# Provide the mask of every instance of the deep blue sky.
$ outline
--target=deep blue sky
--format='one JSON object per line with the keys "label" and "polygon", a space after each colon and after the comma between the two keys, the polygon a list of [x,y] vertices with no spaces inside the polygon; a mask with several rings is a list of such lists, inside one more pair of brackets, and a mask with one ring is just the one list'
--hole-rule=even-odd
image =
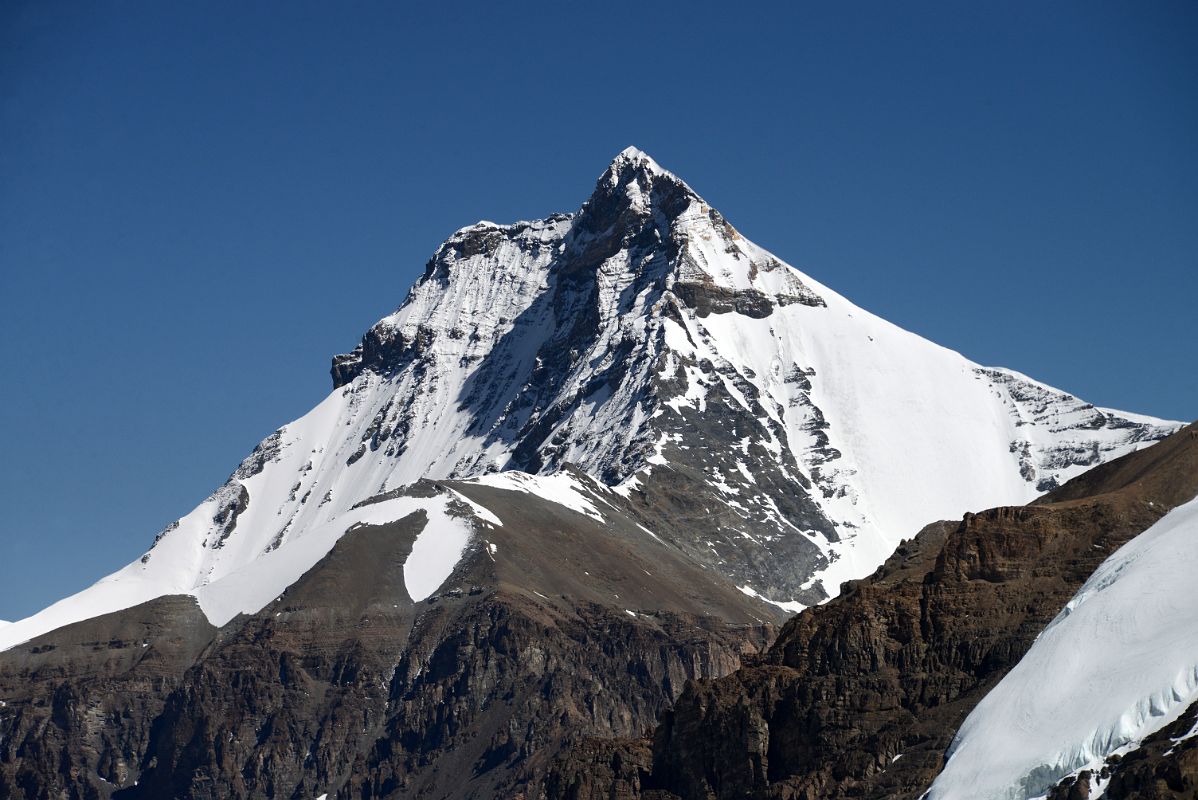
{"label": "deep blue sky", "polygon": [[1198,289],[1198,4],[1161,2],[735,3],[584,3],[488,4],[110,3],[6,3],[0,6],[0,323],[6,359],[0,428],[5,451],[0,479],[0,619],[24,616],[141,555],[157,530],[204,499],[261,437],[310,408],[329,390],[328,360],[399,303],[433,249],[454,229],[482,218],[505,222],[578,207],[614,153],[634,143],[688,181],[747,236],[876,313],[984,363],[1010,366],[1103,405],[1187,420],[1198,416],[1195,307]]}

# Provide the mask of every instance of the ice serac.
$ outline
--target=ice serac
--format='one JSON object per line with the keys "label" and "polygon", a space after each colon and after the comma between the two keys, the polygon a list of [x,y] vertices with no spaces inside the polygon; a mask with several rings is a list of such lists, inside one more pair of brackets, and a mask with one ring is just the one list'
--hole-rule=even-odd
{"label": "ice serac", "polygon": [[462,479],[505,470],[552,476],[571,468],[618,491],[639,523],[717,578],[791,609],[824,601],[846,580],[870,573],[900,541],[931,519],[956,517],[970,508],[1025,502],[1088,468],[1157,440],[1178,427],[1173,423],[1104,410],[1010,371],[987,368],[878,319],[746,239],[688,186],[634,147],[617,155],[579,211],[505,226],[484,221],[457,231],[439,247],[401,307],[372,327],[353,351],[332,360],[333,392],[311,412],[266,438],[211,498],[163,532],[144,558],[33,620],[0,633],[0,648],[75,619],[124,608],[164,594],[194,594],[206,609],[256,611],[248,594],[235,602],[215,601],[221,581],[276,553],[326,550],[362,500],[428,479]]}

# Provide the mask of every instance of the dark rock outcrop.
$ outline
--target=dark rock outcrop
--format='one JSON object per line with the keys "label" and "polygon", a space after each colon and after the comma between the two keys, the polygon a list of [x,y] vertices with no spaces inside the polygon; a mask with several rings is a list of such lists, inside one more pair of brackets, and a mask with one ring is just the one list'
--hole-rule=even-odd
{"label": "dark rock outcrop", "polygon": [[[729,587],[711,587],[700,568],[614,515],[606,524],[527,494],[477,485],[452,485],[503,517],[504,525],[484,527],[453,575],[434,596],[413,603],[404,584],[404,563],[427,518],[421,511],[390,524],[351,528],[319,563],[266,608],[214,630],[191,598],[167,598],[59,630],[0,655],[0,797],[163,798],[330,798],[538,796],[548,766],[564,748],[587,737],[641,737],[690,680],[726,675],[766,645],[774,633],[769,608]],[[443,485],[423,481],[409,493],[419,497],[448,491]]]}
{"label": "dark rock outcrop", "polygon": [[137,777],[140,754],[146,751],[154,721],[185,672],[216,633],[192,598],[165,596],[125,611],[70,625],[0,654],[0,798],[100,798]]}

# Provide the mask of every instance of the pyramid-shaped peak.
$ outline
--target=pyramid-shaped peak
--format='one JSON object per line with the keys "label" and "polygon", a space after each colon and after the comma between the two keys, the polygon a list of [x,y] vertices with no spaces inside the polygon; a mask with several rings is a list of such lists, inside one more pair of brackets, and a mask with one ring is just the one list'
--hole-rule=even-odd
{"label": "pyramid-shaped peak", "polygon": [[686,186],[684,182],[674,174],[664,168],[649,155],[635,146],[628,146],[613,159],[604,175],[613,185],[625,182],[633,176],[641,176],[645,178],[665,178]]}
{"label": "pyramid-shaped peak", "polygon": [[650,156],[635,146],[629,146],[620,152],[613,160],[598,181],[595,193],[587,204],[592,210],[603,208],[610,212],[616,210],[611,204],[627,206],[641,212],[663,203],[670,208],[671,216],[679,212],[692,200],[702,201],[693,190],[681,179],[661,166]]}
{"label": "pyramid-shaped peak", "polygon": [[640,167],[656,173],[667,173],[652,157],[638,148],[630,145],[620,152],[612,162],[613,167],[626,163]]}

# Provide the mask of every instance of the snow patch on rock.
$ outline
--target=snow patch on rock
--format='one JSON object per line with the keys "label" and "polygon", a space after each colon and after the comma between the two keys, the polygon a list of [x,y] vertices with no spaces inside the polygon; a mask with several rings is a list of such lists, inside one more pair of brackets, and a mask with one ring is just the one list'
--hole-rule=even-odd
{"label": "snow patch on rock", "polygon": [[737,588],[744,594],[776,606],[792,614],[796,614],[809,607],[797,601],[781,601],[773,600],[759,593],[750,586],[741,586]]}
{"label": "snow patch on rock", "polygon": [[469,522],[449,513],[449,496],[429,498],[399,497],[349,510],[329,521],[308,528],[300,535],[236,568],[216,574],[212,569],[193,570],[194,554],[182,549],[164,552],[149,563],[136,562],[69,597],[28,618],[0,628],[0,651],[67,624],[128,608],[165,595],[194,595],[210,623],[221,627],[239,613],[255,613],[278,597],[331,550],[338,540],[358,526],[387,524],[422,510],[429,517],[404,565],[405,584],[414,601],[429,596],[453,571],[473,533]]}
{"label": "snow patch on rock", "polygon": [[450,576],[460,560],[471,538],[472,530],[459,520],[451,517],[442,508],[430,515],[429,522],[418,535],[410,555],[404,564],[404,580],[409,594],[414,601],[423,600],[435,592]]}
{"label": "snow patch on rock", "polygon": [[513,471],[485,475],[470,480],[471,483],[497,488],[528,493],[588,516],[600,522],[605,522],[605,518],[593,503],[594,498],[590,495],[583,483],[573,475],[564,472],[550,475],[536,475]]}

